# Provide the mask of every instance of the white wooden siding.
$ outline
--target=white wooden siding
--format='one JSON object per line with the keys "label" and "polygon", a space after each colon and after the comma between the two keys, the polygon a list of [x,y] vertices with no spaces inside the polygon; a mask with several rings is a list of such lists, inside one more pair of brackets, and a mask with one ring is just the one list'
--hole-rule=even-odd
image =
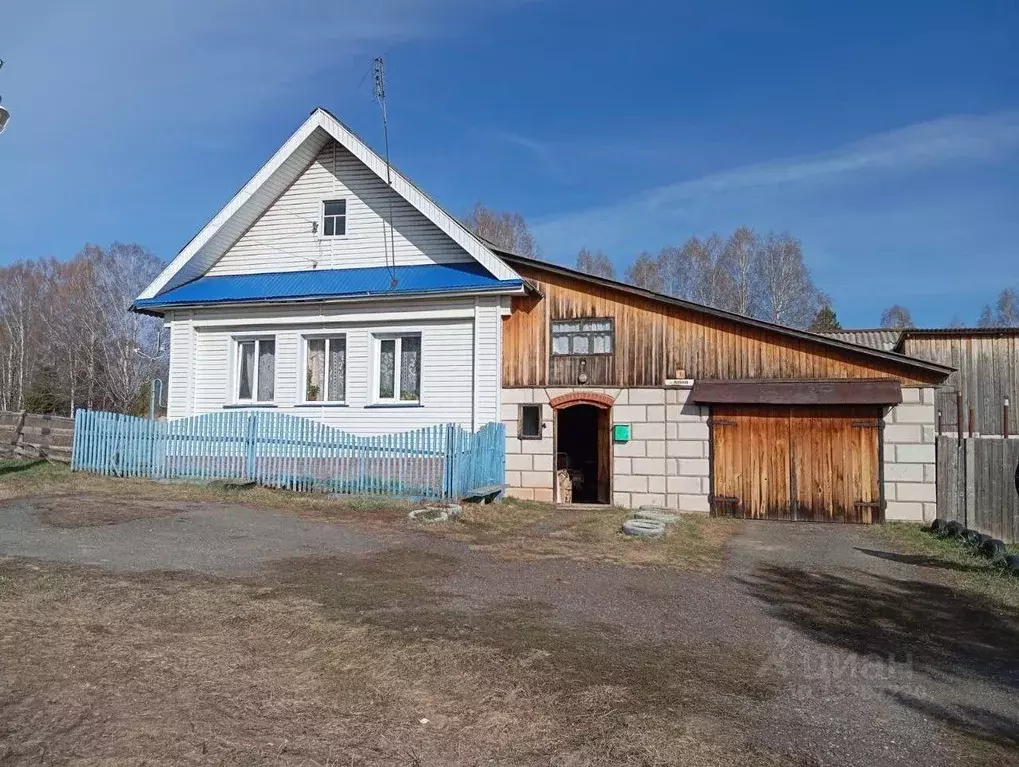
{"label": "white wooden siding", "polygon": [[[194,325],[173,323],[172,330],[194,335],[194,405],[185,411],[176,406],[170,414],[171,418],[220,410],[234,402],[234,337],[250,334],[271,335],[276,339],[275,404],[278,410],[314,419],[358,434],[380,434],[453,421],[468,429],[474,425],[475,402],[484,403],[479,411],[489,414],[476,425],[498,420],[498,409],[489,404],[498,391],[499,369],[497,353],[486,348],[480,356],[486,369],[475,376],[475,322],[473,316],[424,319],[417,317],[417,310],[405,309],[402,316],[390,310],[386,320],[357,321],[275,318],[275,325],[254,325],[249,317],[255,310],[250,308],[230,326],[203,325],[206,312],[196,311]],[[411,332],[422,335],[421,407],[372,407],[374,379],[374,333]],[[303,345],[305,336],[332,332],[345,334],[347,341],[346,406],[308,406],[301,403],[304,370]],[[486,305],[480,310],[482,334],[491,338],[492,315],[497,315],[498,298],[485,299]],[[186,357],[175,355],[171,358],[171,380],[182,380]],[[475,397],[475,381],[486,382],[495,381],[494,390]]]}
{"label": "white wooden siding", "polygon": [[194,368],[193,364],[194,352],[194,333],[190,320],[186,318],[175,318],[169,323],[170,333],[170,354],[167,395],[167,412],[169,419],[184,416],[191,412],[190,400],[194,392],[192,372]]}
{"label": "white wooden siding", "polygon": [[[396,265],[467,262],[473,261],[470,255],[404,199],[394,192],[351,153],[333,140],[300,176],[207,272],[210,276],[231,274],[386,266],[389,206],[391,201],[394,226],[392,249]],[[346,199],[346,234],[341,237],[323,237],[321,223],[322,202],[329,199]],[[319,222],[318,233],[313,233],[313,222]]]}
{"label": "white wooden siding", "polygon": [[475,418],[477,427],[500,420],[501,364],[501,322],[500,300],[497,296],[476,299],[475,318],[476,338],[475,343],[477,363],[475,369]]}

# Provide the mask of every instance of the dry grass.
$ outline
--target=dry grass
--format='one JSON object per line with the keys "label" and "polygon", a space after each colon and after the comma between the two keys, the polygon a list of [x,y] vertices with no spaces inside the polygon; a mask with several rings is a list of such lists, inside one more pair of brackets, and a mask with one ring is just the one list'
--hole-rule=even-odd
{"label": "dry grass", "polygon": [[12,561],[0,563],[0,610],[5,617],[0,641],[0,762],[303,764],[362,765],[642,765],[767,763],[774,761],[736,735],[741,707],[771,693],[767,684],[755,678],[756,659],[722,652],[707,658],[676,645],[636,649],[599,633],[564,631],[549,624],[540,606],[516,606],[476,615],[448,611],[426,585],[451,565],[446,559],[399,550],[369,561],[306,561],[282,565],[264,579],[239,582],[165,574],[126,579],[84,570],[43,568]]}
{"label": "dry grass", "polygon": [[669,526],[665,539],[645,540],[623,535],[620,528],[631,512],[618,508],[572,508],[508,499],[500,504],[467,506],[464,513],[455,524],[427,527],[429,531],[464,541],[473,548],[503,559],[522,561],[561,558],[577,561],[596,561],[643,567],[651,566],[691,571],[713,570],[720,565],[728,539],[741,527],[739,521],[711,518],[697,514],[682,515],[679,523]]}
{"label": "dry grass", "polygon": [[[256,487],[240,490],[213,484],[202,485],[113,478],[71,472],[64,466],[39,461],[0,462],[0,500],[43,496],[54,499],[53,512],[45,518],[54,525],[105,524],[187,510],[180,503],[224,502],[288,512],[306,519],[347,524],[373,532],[413,529],[465,542],[473,548],[505,560],[530,561],[553,558],[705,572],[719,567],[727,540],[740,528],[740,521],[710,518],[696,514],[684,515],[679,523],[670,527],[665,539],[650,541],[623,536],[620,527],[630,512],[616,507],[568,508],[510,499],[498,504],[465,506],[464,514],[454,523],[408,525],[406,515],[416,505],[383,498],[335,498]],[[110,499],[130,499],[130,503],[109,504]]]}
{"label": "dry grass", "polygon": [[869,528],[873,535],[893,543],[906,552],[928,560],[951,578],[954,584],[966,591],[987,598],[989,602],[1019,611],[1019,579],[973,551],[969,546],[957,541],[932,535],[923,527],[917,524],[891,522]]}

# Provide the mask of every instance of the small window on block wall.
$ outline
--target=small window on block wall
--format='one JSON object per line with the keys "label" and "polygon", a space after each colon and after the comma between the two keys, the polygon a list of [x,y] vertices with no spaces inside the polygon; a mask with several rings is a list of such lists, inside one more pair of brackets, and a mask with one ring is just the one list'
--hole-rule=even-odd
{"label": "small window on block wall", "polygon": [[518,432],[520,439],[539,439],[542,437],[541,428],[541,411],[542,409],[540,405],[521,405],[520,412],[520,419]]}

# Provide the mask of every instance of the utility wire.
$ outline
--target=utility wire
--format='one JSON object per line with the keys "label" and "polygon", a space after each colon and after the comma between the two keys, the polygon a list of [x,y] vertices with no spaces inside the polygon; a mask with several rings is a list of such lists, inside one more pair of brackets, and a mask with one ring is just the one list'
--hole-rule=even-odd
{"label": "utility wire", "polygon": [[[387,181],[390,193],[388,197],[388,213],[389,237],[387,243],[385,228],[383,230],[385,264],[390,270],[391,282],[391,289],[396,288],[398,281],[395,271],[396,264],[395,247],[393,228],[393,190],[391,170],[386,99],[385,70],[383,57],[376,57],[372,63],[373,81],[373,93],[381,108],[384,134],[384,141]],[[390,254],[393,259],[390,266]]]}

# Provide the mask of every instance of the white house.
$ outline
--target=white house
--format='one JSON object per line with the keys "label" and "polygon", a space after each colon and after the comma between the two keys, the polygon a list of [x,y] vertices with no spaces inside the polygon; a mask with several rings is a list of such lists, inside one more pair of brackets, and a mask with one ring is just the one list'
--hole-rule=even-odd
{"label": "white house", "polygon": [[505,483],[509,493],[525,499],[664,506],[731,516],[849,522],[932,518],[936,511],[935,390],[953,370],[946,366],[748,318],[498,250],[472,234],[399,173],[388,174],[386,162],[329,113],[319,108],[136,300],[134,310],[164,317],[171,331],[168,415],[172,419],[230,409],[274,408],[362,434],[383,434],[449,422],[474,430],[494,421],[505,424]]}
{"label": "white house", "polygon": [[500,419],[500,318],[510,310],[510,297],[524,293],[522,278],[483,243],[394,169],[388,175],[385,161],[327,111],[317,108],[298,130],[136,299],[133,310],[164,317],[171,334],[167,417],[173,419],[229,408],[272,408],[317,419],[355,433],[378,434],[451,421],[471,429]]}

